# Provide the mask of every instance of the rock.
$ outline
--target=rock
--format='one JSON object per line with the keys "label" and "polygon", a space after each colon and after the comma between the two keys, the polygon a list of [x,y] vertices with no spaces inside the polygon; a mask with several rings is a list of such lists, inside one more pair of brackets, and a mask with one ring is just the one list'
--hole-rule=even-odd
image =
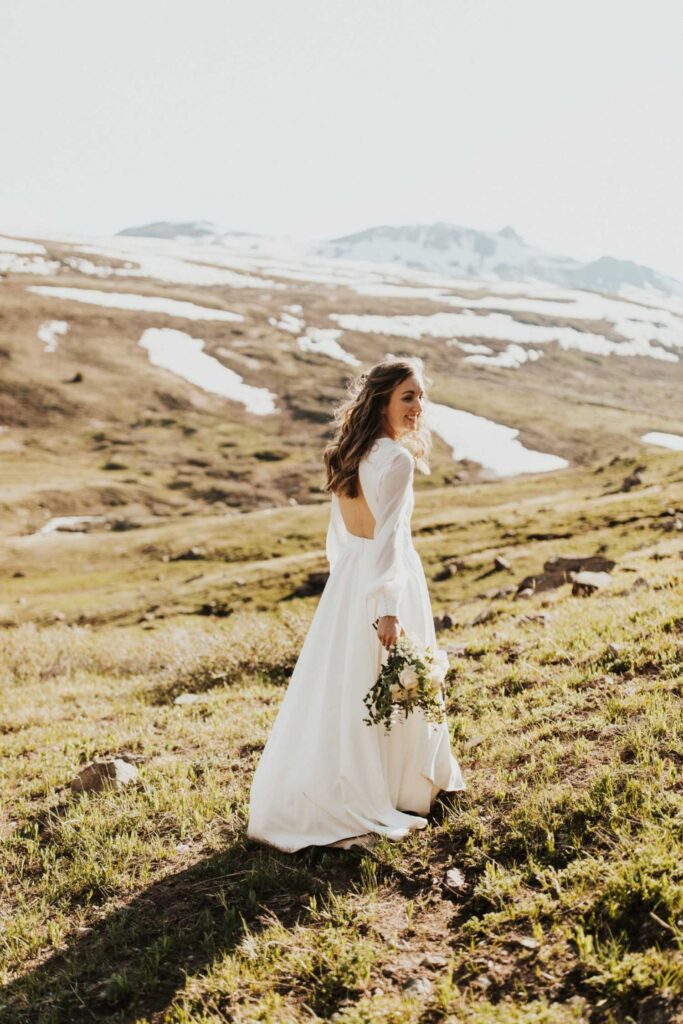
{"label": "rock", "polygon": [[174,705],[183,706],[194,704],[201,698],[196,694],[187,692],[178,695],[173,701]]}
{"label": "rock", "polygon": [[577,596],[587,596],[598,590],[610,585],[612,581],[608,573],[604,572],[586,572],[577,572],[573,577],[572,595]]}
{"label": "rock", "polygon": [[520,596],[522,591],[530,591],[531,593],[542,592],[562,586],[567,580],[564,573],[538,573],[524,578],[517,586],[517,590],[516,597]]}
{"label": "rock", "polygon": [[232,614],[233,610],[226,602],[214,599],[209,602],[203,603],[195,614],[204,615],[209,615],[219,617],[226,617]]}
{"label": "rock", "polygon": [[193,547],[175,556],[170,556],[169,561],[189,560],[196,560],[205,558],[205,552],[200,547]]}
{"label": "rock", "polygon": [[522,616],[520,621],[524,622],[535,623],[545,626],[549,620],[549,616],[546,612],[542,612],[535,614],[530,614]]}
{"label": "rock", "polygon": [[459,868],[451,868],[446,872],[445,879],[445,885],[452,890],[460,890],[464,888],[466,884],[464,875],[462,873]]}
{"label": "rock", "polygon": [[447,966],[449,962],[449,958],[440,954],[429,953],[424,955],[420,961],[420,965],[429,967],[442,968]]}
{"label": "rock", "polygon": [[494,611],[490,608],[485,609],[477,615],[471,624],[476,625],[486,623],[494,618]]}
{"label": "rock", "polygon": [[292,591],[290,597],[301,597],[316,596],[322,593],[329,577],[329,572],[315,572],[309,574],[306,580]]}
{"label": "rock", "polygon": [[70,783],[70,787],[73,792],[95,792],[110,789],[120,789],[134,781],[138,775],[138,770],[134,765],[119,757],[115,757],[93,761],[82,768]]}
{"label": "rock", "polygon": [[530,936],[519,936],[521,937],[516,937],[512,940],[518,945],[526,949],[535,950],[539,948],[539,941]]}
{"label": "rock", "polygon": [[616,562],[599,554],[576,557],[565,557],[555,556],[549,559],[544,563],[543,572],[525,577],[517,586],[517,593],[528,588],[537,593],[557,588],[572,580],[572,574],[585,570],[592,572],[608,572],[615,567]]}
{"label": "rock", "polygon": [[436,616],[434,618],[434,628],[437,633],[453,627],[454,621],[450,615],[444,614],[442,617]]}
{"label": "rock", "polygon": [[51,614],[51,619],[54,621],[64,621],[66,618],[66,614],[61,611],[53,611]]}
{"label": "rock", "polygon": [[241,587],[245,586],[245,581],[242,577],[239,577],[235,578],[234,583],[236,586]]}
{"label": "rock", "polygon": [[527,540],[532,541],[543,541],[561,539],[568,539],[574,536],[571,532],[532,532],[527,535]]}
{"label": "rock", "polygon": [[142,528],[142,524],[134,521],[123,518],[117,518],[111,521],[111,527],[112,532],[124,532],[136,529]]}
{"label": "rock", "polygon": [[645,466],[639,465],[634,468],[631,474],[625,477],[619,490],[621,493],[630,491],[634,487],[639,486],[642,482],[642,478],[641,474],[645,471]]}
{"label": "rock", "polygon": [[27,574],[22,571],[17,571],[13,573],[13,578],[24,578]]}
{"label": "rock", "polygon": [[630,590],[650,589],[650,585],[648,581],[640,575],[634,582]]}
{"label": "rock", "polygon": [[515,595],[515,599],[527,599],[533,596],[535,591],[532,587],[523,587],[517,591]]}
{"label": "rock", "polygon": [[507,559],[501,556],[497,556],[494,560],[494,566],[496,570],[510,571],[511,568],[510,563]]}
{"label": "rock", "polygon": [[444,562],[442,569],[437,572],[433,578],[435,582],[440,582],[450,578],[455,575],[464,568],[464,562],[458,558],[450,558]]}
{"label": "rock", "polygon": [[597,572],[610,572],[616,565],[616,561],[604,557],[601,553],[582,557],[565,557],[555,556],[547,560],[544,564],[544,571],[551,573],[566,573],[585,570]]}
{"label": "rock", "polygon": [[404,993],[426,998],[431,995],[433,987],[429,979],[417,977],[418,978],[410,978],[405,981],[402,986]]}
{"label": "rock", "polygon": [[77,383],[82,382],[84,378],[82,373],[78,370],[71,379],[67,380],[66,383]]}
{"label": "rock", "polygon": [[513,584],[502,588],[492,588],[477,596],[487,600],[502,599],[516,592],[517,586]]}

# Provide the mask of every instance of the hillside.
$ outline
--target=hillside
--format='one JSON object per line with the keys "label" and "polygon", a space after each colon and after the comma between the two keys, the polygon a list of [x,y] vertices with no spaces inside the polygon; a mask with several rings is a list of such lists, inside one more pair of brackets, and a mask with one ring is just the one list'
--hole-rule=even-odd
{"label": "hillside", "polygon": [[322,502],[320,452],[328,435],[331,412],[351,375],[390,352],[421,354],[432,382],[430,418],[435,440],[432,476],[419,478],[418,487],[430,489],[530,471],[582,468],[613,457],[646,459],[657,450],[644,437],[675,445],[683,431],[682,383],[683,315],[676,301],[658,293],[636,299],[546,285],[457,279],[304,255],[291,240],[223,234],[218,241],[153,237],[0,239],[0,453],[3,465],[2,532],[6,538],[27,537],[67,516],[100,516],[82,528],[102,530],[141,528],[180,516],[214,515],[224,520],[244,511]]}
{"label": "hillside", "polygon": [[[421,490],[412,523],[438,617],[449,616],[438,637],[451,656],[448,710],[453,745],[468,785],[466,793],[439,797],[428,828],[399,843],[282,854],[245,839],[251,776],[318,599],[310,575],[324,570],[325,508],[315,505],[243,513],[238,532],[221,516],[179,516],[132,531],[20,538],[4,543],[5,609],[0,639],[2,846],[1,1018],[9,1024],[77,1024],[95,1019],[120,1024],[334,1021],[338,1024],[608,1024],[683,1021],[681,714],[683,674],[683,468],[676,452],[648,456],[639,486],[621,490],[635,464],[622,458],[583,469]],[[115,755],[137,775],[124,789],[73,794],[68,783],[86,763]],[[588,596],[575,596],[557,560],[597,555],[610,570],[608,586]]]}
{"label": "hillside", "polygon": [[[1,1018],[4,1024],[203,1024],[332,1021],[341,1024],[674,1024],[683,1022],[682,897],[683,470],[682,317],[674,299],[645,300],[545,285],[460,280],[309,256],[285,240],[209,234],[184,224],[182,239],[157,224],[154,237],[0,239],[0,457],[2,464],[0,556],[0,806]],[[390,351],[420,354],[432,379],[433,474],[416,476],[415,541],[425,568],[441,643],[452,660],[447,704],[453,745],[469,789],[439,798],[426,829],[403,842],[282,854],[246,840],[249,783],[326,579],[327,496],[321,491],[321,454],[332,410],[350,376]],[[116,758],[121,788],[87,793],[70,786],[78,772]],[[601,571],[599,590],[573,584],[569,573],[579,567]]]}

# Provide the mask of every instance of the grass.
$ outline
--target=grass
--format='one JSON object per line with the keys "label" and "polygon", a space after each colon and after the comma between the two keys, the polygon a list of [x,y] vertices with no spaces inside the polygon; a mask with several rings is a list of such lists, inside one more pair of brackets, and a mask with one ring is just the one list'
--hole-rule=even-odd
{"label": "grass", "polygon": [[[51,538],[43,545],[4,548],[5,574],[22,564],[26,577],[9,579],[4,630],[0,631],[1,759],[0,1019],[8,1024],[108,1021],[129,1024],[335,1021],[339,1024],[614,1024],[680,1020],[683,1012],[683,718],[683,539],[667,509],[682,506],[680,458],[664,454],[648,460],[643,486],[625,495],[616,490],[629,465],[601,465],[554,476],[419,492],[413,526],[428,577],[450,556],[463,559],[456,577],[430,585],[435,612],[449,610],[455,626],[439,636],[451,654],[449,717],[453,747],[469,786],[465,793],[440,795],[427,827],[398,844],[382,838],[372,850],[314,848],[286,855],[245,838],[250,780],[313,613],[316,598],[283,600],[307,572],[323,568],[324,509],[307,506],[241,515],[239,532],[210,516],[193,521],[192,542],[206,550],[202,561],[162,561],[188,543],[184,520],[122,533]],[[572,597],[569,584],[522,601],[482,594],[540,569],[550,554],[590,554],[603,544],[617,563],[611,588],[587,598]],[[125,790],[72,797],[67,784],[82,763],[115,752],[137,763],[139,779]],[[191,614],[198,601],[224,593],[235,608],[226,619]],[[513,572],[490,574],[495,552],[508,556]],[[465,878],[459,890],[449,885],[445,874],[456,866]],[[42,621],[49,608],[64,609],[65,621]],[[528,540],[537,532],[563,534],[562,540]],[[194,704],[173,704],[184,691],[198,695]],[[492,608],[490,621],[471,624],[484,608]],[[149,620],[139,615],[152,602],[160,606]]]}

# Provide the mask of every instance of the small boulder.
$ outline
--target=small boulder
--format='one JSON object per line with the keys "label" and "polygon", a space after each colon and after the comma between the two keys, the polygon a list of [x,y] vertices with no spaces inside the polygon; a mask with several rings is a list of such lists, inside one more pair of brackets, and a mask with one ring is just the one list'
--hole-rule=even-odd
{"label": "small boulder", "polygon": [[446,872],[445,879],[445,884],[447,888],[457,891],[463,889],[466,884],[465,878],[462,872],[457,868],[451,868]]}
{"label": "small boulder", "polygon": [[316,596],[322,593],[329,577],[329,572],[314,572],[309,574],[305,581],[295,588],[289,597],[301,597]]}
{"label": "small boulder", "polygon": [[434,628],[437,633],[452,628],[454,624],[454,621],[450,615],[446,613],[442,616],[434,616]]}
{"label": "small boulder", "polygon": [[419,977],[407,979],[402,986],[403,991],[407,994],[425,998],[430,996],[433,988],[432,984],[428,979]]}
{"label": "small boulder", "polygon": [[113,758],[99,759],[84,766],[70,782],[71,792],[95,792],[110,789],[121,789],[135,780],[139,774],[135,765],[118,757]]}
{"label": "small boulder", "polygon": [[193,547],[177,555],[170,557],[169,561],[190,560],[197,560],[205,558],[205,552],[200,547]]}
{"label": "small boulder", "polygon": [[434,574],[433,579],[436,582],[441,582],[451,578],[464,567],[462,561],[456,559],[447,561],[438,572]]}
{"label": "small boulder", "polygon": [[544,571],[551,573],[568,573],[575,571],[609,572],[616,566],[616,562],[600,553],[588,556],[570,557],[553,556],[544,563]]}
{"label": "small boulder", "polygon": [[501,571],[510,571],[511,567],[510,563],[507,559],[502,556],[497,556],[494,560],[494,566],[496,570]]}
{"label": "small boulder", "polygon": [[210,601],[203,603],[195,613],[200,615],[220,617],[226,617],[232,614],[233,610],[231,606],[224,601],[214,599]]}

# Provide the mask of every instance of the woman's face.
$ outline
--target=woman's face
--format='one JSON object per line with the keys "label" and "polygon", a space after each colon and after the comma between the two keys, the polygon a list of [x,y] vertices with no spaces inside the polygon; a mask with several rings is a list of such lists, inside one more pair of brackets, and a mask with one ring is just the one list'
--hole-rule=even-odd
{"label": "woman's face", "polygon": [[412,374],[394,388],[385,411],[386,425],[391,436],[396,439],[407,433],[416,429],[424,406],[425,396],[421,381]]}

